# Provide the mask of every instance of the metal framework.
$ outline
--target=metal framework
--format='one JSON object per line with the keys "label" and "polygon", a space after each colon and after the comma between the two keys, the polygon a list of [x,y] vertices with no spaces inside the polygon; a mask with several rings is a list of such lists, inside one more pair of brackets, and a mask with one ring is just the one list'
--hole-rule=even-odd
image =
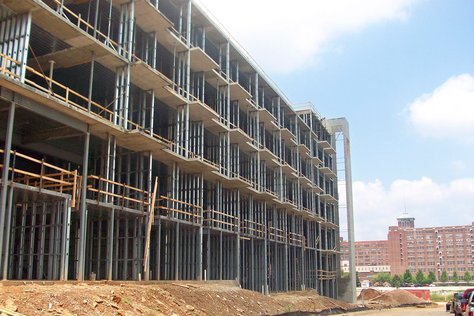
{"label": "metal framework", "polygon": [[233,41],[192,0],[2,0],[0,4],[0,111],[2,151],[0,206],[0,267],[3,279],[77,280],[92,279],[125,280],[239,280],[243,287],[262,292],[315,289],[322,295],[335,297],[337,292],[338,258],[338,200],[334,135],[329,133],[319,115],[311,109],[295,111],[285,97]]}

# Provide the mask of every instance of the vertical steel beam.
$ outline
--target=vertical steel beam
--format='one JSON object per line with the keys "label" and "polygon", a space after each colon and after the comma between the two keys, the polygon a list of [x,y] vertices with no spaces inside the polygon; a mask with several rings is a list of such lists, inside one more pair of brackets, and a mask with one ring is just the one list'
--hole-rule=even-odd
{"label": "vertical steel beam", "polygon": [[77,280],[82,281],[84,280],[84,276],[86,247],[86,238],[87,216],[87,205],[86,201],[87,193],[87,185],[88,167],[89,149],[90,135],[89,131],[85,133],[84,138],[83,158],[82,167],[82,183],[80,213],[80,228],[79,251],[78,265],[77,267],[76,276]]}
{"label": "vertical steel beam", "polygon": [[267,217],[266,202],[264,202],[263,209],[264,210],[263,215],[263,222],[265,226],[265,233],[263,242],[264,252],[264,256],[263,260],[264,266],[264,294],[268,294],[268,251],[267,247],[268,243],[268,230],[266,229],[268,224],[267,221]]}
{"label": "vertical steel beam", "polygon": [[99,0],[96,0],[96,3],[94,15],[94,22],[93,37],[96,38],[98,26],[97,23],[98,23],[99,7]]}
{"label": "vertical steel beam", "polygon": [[138,226],[138,222],[136,218],[133,218],[133,234],[132,241],[133,239],[132,258],[132,277],[134,280],[138,280],[138,274],[137,263],[139,250],[138,249],[139,246],[138,241],[138,231],[139,227]]}
{"label": "vertical steel beam", "polygon": [[[202,274],[203,266],[203,207],[201,207],[200,212],[200,221],[198,230],[197,251],[196,257],[197,263],[196,270],[197,268],[197,273],[196,277],[200,282],[203,278]],[[198,180],[199,182],[199,194],[198,196],[199,200],[198,205],[203,206],[204,202],[203,191],[204,193],[204,183],[203,176],[202,173]],[[204,143],[204,140],[201,141]]]}
{"label": "vertical steel beam", "polygon": [[44,278],[44,274],[43,270],[44,266],[44,254],[45,246],[46,224],[46,204],[44,201],[42,204],[41,219],[41,223],[40,227],[41,233],[39,251],[38,249],[39,255],[39,260],[37,268],[37,277],[38,279],[42,279]]}
{"label": "vertical steel beam", "polygon": [[123,241],[124,239],[124,247],[123,251],[124,255],[123,256],[123,263],[122,278],[127,279],[129,278],[128,271],[128,267],[129,257],[128,253],[129,235],[129,218],[125,218],[124,220],[125,224],[124,235]]}
{"label": "vertical steel beam", "polygon": [[223,235],[221,230],[219,233],[219,271],[218,269],[219,277],[218,275],[219,280],[222,280],[223,274]]}
{"label": "vertical steel beam", "polygon": [[174,279],[177,280],[179,279],[179,273],[180,269],[179,268],[179,264],[181,264],[180,257],[179,259],[180,247],[179,243],[180,239],[180,227],[179,223],[176,223],[175,240],[175,260],[174,265],[175,263],[174,269],[175,267],[174,274]]}
{"label": "vertical steel beam", "polygon": [[[10,247],[13,247],[10,244],[11,229],[11,225],[12,210],[14,206],[13,201],[13,196],[14,190],[12,186],[8,191],[7,211],[6,218],[6,225],[4,233],[5,233],[5,248],[4,250],[5,254],[3,258],[3,264],[2,279],[6,281],[8,274],[8,269],[9,267],[8,262],[12,260],[12,257],[10,257]],[[13,273],[13,269],[11,269],[10,274]],[[12,244],[14,241],[12,238]]]}
{"label": "vertical steel beam", "polygon": [[119,277],[119,252],[121,248],[120,247],[120,234],[119,236],[120,230],[120,220],[119,216],[114,216],[115,220],[114,229],[114,241],[115,239],[114,246],[114,251],[113,256],[114,260],[112,272],[112,279],[118,279]]}
{"label": "vertical steel beam", "polygon": [[207,276],[206,274],[207,279],[205,280],[208,280],[212,278],[212,270],[213,266],[211,263],[211,232],[209,227],[207,230],[207,259],[206,257],[207,265]]}
{"label": "vertical steel beam", "polygon": [[37,203],[32,203],[31,225],[29,242],[28,269],[28,274],[27,278],[31,280],[32,278],[33,280],[33,270],[34,250],[34,246],[36,241],[35,236],[36,238],[36,221],[37,207]]}
{"label": "vertical steel beam", "polygon": [[[87,107],[89,112],[91,111],[91,102],[93,90],[93,80],[94,76],[95,60],[95,52],[91,52],[92,56],[91,63],[89,80],[88,99],[88,103]],[[94,31],[96,31],[95,28]]]}
{"label": "vertical steel beam", "polygon": [[64,202],[63,213],[63,227],[62,234],[61,239],[62,237],[61,252],[61,265],[60,280],[67,280],[68,278],[69,241],[70,237],[69,235],[70,231],[71,211],[70,200],[67,198]]}
{"label": "vertical steel beam", "polygon": [[161,257],[162,259],[161,252],[161,229],[162,231],[161,222],[160,216],[158,216],[158,220],[157,239],[157,246],[156,265],[156,280],[160,280],[161,276]]}
{"label": "vertical steel beam", "polygon": [[253,236],[251,239],[251,249],[250,254],[251,260],[250,264],[251,274],[251,290],[258,290],[255,280],[256,279],[255,274],[256,273],[255,268],[255,257],[256,257],[254,241],[255,239]]}
{"label": "vertical steel beam", "polygon": [[113,276],[113,272],[114,254],[113,249],[114,251],[114,233],[115,213],[115,209],[113,209],[109,212],[108,227],[108,231],[107,238],[108,236],[107,246],[107,269],[106,267],[107,274],[107,278],[108,280],[112,280]]}
{"label": "vertical steel beam", "polygon": [[[148,252],[147,258],[145,258],[146,262],[144,262],[144,280],[149,281],[151,276],[150,269],[151,264],[150,260],[151,246],[151,240],[150,242],[146,242],[144,247],[148,247],[149,248],[144,250]],[[152,152],[149,152],[148,170],[147,175],[147,192],[153,192],[150,190],[153,190],[152,177],[153,155]],[[149,193],[148,200],[149,206],[147,212],[147,224],[151,220],[153,224],[154,219],[150,218],[153,209],[153,217],[156,217],[154,213],[154,209],[155,205],[152,203],[153,199]],[[146,237],[151,239],[151,235]],[[151,229],[149,233],[151,234]]]}
{"label": "vertical steel beam", "polygon": [[47,259],[48,264],[47,267],[47,277],[49,280],[53,279],[53,272],[54,250],[54,246],[55,246],[54,242],[56,237],[55,234],[55,228],[57,224],[56,218],[57,208],[57,202],[53,202],[55,203],[52,203],[50,219],[50,224],[48,228],[49,232],[49,241]]}
{"label": "vertical steel beam", "polygon": [[[4,155],[3,160],[2,179],[0,197],[0,258],[3,252],[5,228],[5,224],[10,225],[9,223],[5,223],[7,213],[11,213],[11,210],[7,209],[7,204],[8,176],[10,165],[10,154],[12,143],[12,138],[14,125],[15,111],[15,103],[12,102],[9,107],[5,138]],[[8,258],[8,253],[4,253],[3,256]],[[4,257],[3,262],[4,266],[6,261]],[[3,270],[7,269],[3,266]]]}
{"label": "vertical steel beam", "polygon": [[[26,223],[26,212],[27,204],[23,203],[21,207],[21,217],[20,238],[20,245],[18,253],[18,268],[17,277],[20,279],[24,278],[23,277],[23,266],[25,259],[25,239],[26,227],[25,229]],[[5,254],[8,255],[8,253]],[[7,225],[9,224],[8,222]]]}

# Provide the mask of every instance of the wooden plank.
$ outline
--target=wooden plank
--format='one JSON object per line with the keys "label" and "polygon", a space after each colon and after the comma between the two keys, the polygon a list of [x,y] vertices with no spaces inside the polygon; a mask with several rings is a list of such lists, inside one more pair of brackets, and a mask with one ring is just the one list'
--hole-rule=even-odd
{"label": "wooden plank", "polygon": [[11,311],[11,310],[0,307],[0,311],[3,315],[4,314],[12,316],[24,316],[26,315],[17,312]]}
{"label": "wooden plank", "polygon": [[144,258],[143,262],[145,274],[148,270],[147,263],[149,255],[150,240],[151,234],[151,228],[154,221],[154,212],[156,200],[157,191],[158,187],[158,177],[156,177],[152,196],[151,207],[147,225],[146,237],[145,241]]}

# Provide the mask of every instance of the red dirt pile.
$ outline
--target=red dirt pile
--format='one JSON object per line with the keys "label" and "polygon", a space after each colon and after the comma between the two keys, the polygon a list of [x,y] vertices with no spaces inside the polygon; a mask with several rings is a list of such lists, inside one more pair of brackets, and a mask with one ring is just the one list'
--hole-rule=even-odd
{"label": "red dirt pile", "polygon": [[272,297],[281,304],[283,304],[285,308],[285,312],[301,311],[302,312],[319,312],[324,310],[335,309],[340,309],[346,311],[354,309],[355,305],[344,302],[315,294],[314,291],[308,290],[306,291],[293,292],[285,293],[280,293],[272,294],[271,297]]}
{"label": "red dirt pile", "polygon": [[357,300],[363,300],[365,301],[370,300],[381,295],[383,293],[381,292],[371,288],[367,288],[369,289],[362,289],[361,292],[357,298]]}
{"label": "red dirt pile", "polygon": [[124,316],[141,315],[175,316],[188,315],[242,315],[275,315],[287,312],[301,311],[318,312],[322,310],[339,308],[344,310],[348,310],[357,306],[317,295],[314,291],[294,292],[266,296],[256,292],[245,290],[230,282],[170,282],[148,283],[126,282],[121,284],[116,282],[108,283],[96,282],[75,284],[71,283],[59,283],[47,282],[43,284],[36,283],[2,282],[0,286],[0,315],[2,310],[8,310],[10,315],[120,315]]}
{"label": "red dirt pile", "polygon": [[366,302],[366,306],[370,308],[387,308],[404,306],[411,305],[426,305],[430,303],[423,300],[405,290],[398,289],[393,291],[385,292],[381,293],[381,294],[370,299]]}

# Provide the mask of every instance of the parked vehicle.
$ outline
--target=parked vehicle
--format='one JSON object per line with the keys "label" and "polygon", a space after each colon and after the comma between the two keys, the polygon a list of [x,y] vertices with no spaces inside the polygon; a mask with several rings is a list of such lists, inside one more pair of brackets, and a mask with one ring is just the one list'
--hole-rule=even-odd
{"label": "parked vehicle", "polygon": [[472,299],[472,297],[474,292],[474,288],[469,288],[464,291],[461,298],[459,302],[455,302],[454,307],[454,312],[455,316],[473,316],[474,309],[471,305],[473,304]]}
{"label": "parked vehicle", "polygon": [[465,308],[465,310],[462,314],[462,316],[474,316],[474,291],[472,291],[469,296],[467,300],[467,304]]}
{"label": "parked vehicle", "polygon": [[446,304],[446,312],[455,313],[455,306],[456,304],[460,304],[460,302],[464,293],[465,292],[457,292],[453,294],[453,298],[449,301]]}

